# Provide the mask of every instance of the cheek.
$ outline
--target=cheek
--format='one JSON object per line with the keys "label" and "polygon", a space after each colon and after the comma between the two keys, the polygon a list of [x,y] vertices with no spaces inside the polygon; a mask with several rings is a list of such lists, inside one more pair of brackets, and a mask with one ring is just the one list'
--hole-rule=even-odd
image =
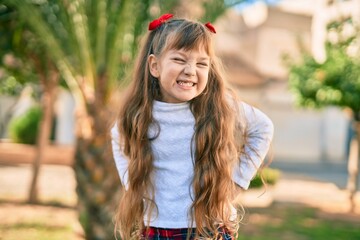
{"label": "cheek", "polygon": [[209,83],[208,79],[208,75],[204,75],[201,79],[201,81],[199,81],[199,85],[198,88],[201,92],[205,90],[206,87]]}
{"label": "cheek", "polygon": [[164,80],[170,79],[175,77],[179,71],[180,70],[175,69],[177,68],[171,67],[165,67],[161,73],[161,76],[159,76],[165,78]]}
{"label": "cheek", "polygon": [[200,76],[200,79],[199,79],[201,82],[201,84],[206,85],[207,85],[208,80],[209,76],[209,72],[208,71],[205,71],[201,72],[199,76]]}

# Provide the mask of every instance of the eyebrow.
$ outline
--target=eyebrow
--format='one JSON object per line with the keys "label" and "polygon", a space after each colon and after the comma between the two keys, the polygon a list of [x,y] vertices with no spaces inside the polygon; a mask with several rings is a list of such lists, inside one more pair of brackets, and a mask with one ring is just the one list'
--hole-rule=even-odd
{"label": "eyebrow", "polygon": [[[188,57],[187,56],[183,51],[179,50],[173,50],[173,54],[179,54],[184,57]],[[210,57],[208,56],[202,56],[197,59],[199,60],[210,60]]]}
{"label": "eyebrow", "polygon": [[200,60],[210,60],[210,57],[202,57],[200,58],[198,59]]}

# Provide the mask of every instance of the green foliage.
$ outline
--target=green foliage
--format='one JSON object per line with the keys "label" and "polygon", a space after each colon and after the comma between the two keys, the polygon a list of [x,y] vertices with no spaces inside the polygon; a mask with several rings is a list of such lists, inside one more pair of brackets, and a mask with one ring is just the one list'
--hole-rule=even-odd
{"label": "green foliage", "polygon": [[275,185],[277,182],[279,178],[281,173],[279,170],[270,168],[266,168],[264,169],[258,173],[256,175],[250,184],[250,188],[259,188],[263,186],[265,181],[265,184],[270,185]]}
{"label": "green foliage", "polygon": [[224,1],[211,0],[209,1],[204,1],[203,5],[204,9],[204,16],[202,17],[202,21],[205,22],[214,22],[218,16],[219,16],[225,12],[226,8]]}
{"label": "green foliage", "polygon": [[[291,89],[295,94],[298,106],[313,107],[317,108],[332,105],[342,107],[347,107],[353,110],[355,113],[360,111],[360,63],[356,51],[359,46],[357,35],[357,27],[348,19],[338,21],[328,24],[328,38],[325,46],[327,58],[323,63],[317,62],[314,57],[307,53],[302,54],[300,62],[288,61],[289,73],[289,81]],[[354,28],[354,33],[348,36],[344,33],[344,28]]]}
{"label": "green foliage", "polygon": [[39,44],[34,43],[34,37],[29,30],[25,23],[21,22],[17,17],[17,11],[10,7],[0,4],[0,94],[4,94],[14,96],[19,95],[22,89],[29,83],[34,83],[39,81],[38,77],[35,72],[33,64],[31,62],[30,52],[33,53],[35,49],[39,49]]}
{"label": "green foliage", "polygon": [[39,107],[32,107],[27,111],[23,114],[15,118],[10,122],[9,127],[9,133],[10,137],[14,142],[18,143],[31,144],[35,144],[36,142],[39,124],[42,114],[41,108]]}
{"label": "green foliage", "polygon": [[1,79],[0,84],[0,95],[5,95],[16,96],[20,94],[22,89],[23,89],[23,85],[17,81],[15,77],[11,76],[7,76],[6,78]]}

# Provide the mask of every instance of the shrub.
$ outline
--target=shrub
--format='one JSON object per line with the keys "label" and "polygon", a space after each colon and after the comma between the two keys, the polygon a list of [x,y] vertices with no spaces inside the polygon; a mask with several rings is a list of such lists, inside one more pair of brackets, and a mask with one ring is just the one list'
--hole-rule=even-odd
{"label": "shrub", "polygon": [[41,119],[42,112],[40,107],[32,107],[23,114],[11,120],[9,124],[9,133],[10,137],[14,142],[18,143],[31,144],[35,144],[36,142],[38,130],[38,126]]}
{"label": "shrub", "polygon": [[281,172],[278,170],[276,169],[266,168],[264,169],[258,173],[256,175],[250,184],[250,188],[259,188],[263,186],[264,184],[263,182],[264,180],[265,184],[271,185],[275,185],[278,180],[280,176]]}

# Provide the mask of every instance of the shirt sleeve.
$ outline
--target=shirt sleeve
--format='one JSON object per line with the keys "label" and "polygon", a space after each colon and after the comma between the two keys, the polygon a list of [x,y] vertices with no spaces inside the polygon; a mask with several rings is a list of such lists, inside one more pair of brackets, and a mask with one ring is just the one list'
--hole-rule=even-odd
{"label": "shirt sleeve", "polygon": [[238,165],[234,168],[233,174],[233,178],[234,182],[244,189],[248,189],[251,181],[254,177],[262,163],[270,147],[273,136],[274,131],[274,127],[272,122],[269,117],[262,112],[258,109],[247,104],[242,102],[240,105],[243,109],[244,116],[246,121],[245,134],[246,138],[243,152],[240,156],[240,161]]}
{"label": "shirt sleeve", "polygon": [[120,140],[120,136],[117,124],[114,124],[114,125],[111,130],[111,136],[112,150],[113,156],[117,169],[120,179],[126,190],[128,189],[128,160],[126,156],[124,154],[121,148]]}

